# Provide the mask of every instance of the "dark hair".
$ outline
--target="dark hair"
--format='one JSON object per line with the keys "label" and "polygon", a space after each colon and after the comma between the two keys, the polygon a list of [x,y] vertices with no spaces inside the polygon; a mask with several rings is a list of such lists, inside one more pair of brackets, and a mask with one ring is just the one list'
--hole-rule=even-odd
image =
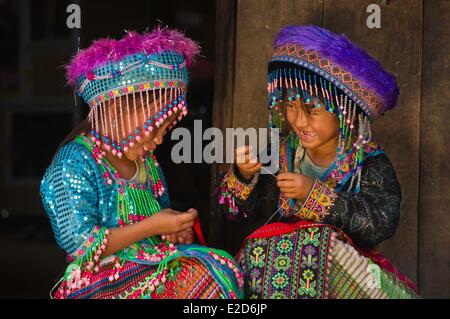
{"label": "dark hair", "polygon": [[85,133],[89,131],[91,127],[91,125],[89,122],[88,117],[81,122],[75,126],[72,130],[62,141],[57,148],[55,153],[53,157],[53,159],[62,147],[63,147],[70,142],[77,136],[83,133]]}

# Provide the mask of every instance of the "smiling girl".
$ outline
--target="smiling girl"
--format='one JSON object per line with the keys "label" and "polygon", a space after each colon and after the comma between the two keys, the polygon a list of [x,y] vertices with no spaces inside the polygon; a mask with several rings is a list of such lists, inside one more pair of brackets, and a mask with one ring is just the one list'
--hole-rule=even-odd
{"label": "smiling girl", "polygon": [[235,155],[244,159],[231,166],[222,180],[219,197],[219,208],[234,224],[235,232],[250,234],[244,242],[238,256],[245,273],[246,296],[252,298],[410,298],[417,297],[414,285],[403,276],[384,258],[372,248],[392,237],[399,223],[401,192],[394,168],[384,151],[372,139],[370,123],[386,111],[395,107],[398,95],[398,89],[395,78],[363,50],[355,46],[345,37],[314,26],[290,26],[281,30],[275,39],[275,51],[269,64],[269,126],[280,129],[279,171],[275,175],[263,174],[264,168],[250,148],[244,147],[237,150]]}
{"label": "smiling girl", "polygon": [[69,267],[51,297],[61,298],[235,298],[241,295],[242,275],[232,257],[223,251],[192,244],[194,239],[192,228],[198,213],[192,208],[183,213],[171,209],[167,188],[162,170],[153,152],[162,142],[167,131],[187,113],[186,94],[188,79],[187,67],[199,51],[198,45],[175,30],[157,28],[153,32],[144,34],[130,33],[120,40],[102,39],[93,43],[91,47],[79,52],[67,67],[69,81],[90,108],[89,117],[64,140],[42,180],[41,193],[43,203],[51,222],[58,245],[68,253]]}

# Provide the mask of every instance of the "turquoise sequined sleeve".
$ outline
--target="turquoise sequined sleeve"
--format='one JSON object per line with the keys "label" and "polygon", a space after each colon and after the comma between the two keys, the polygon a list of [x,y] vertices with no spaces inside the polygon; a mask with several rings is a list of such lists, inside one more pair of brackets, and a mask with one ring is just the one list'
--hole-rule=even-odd
{"label": "turquoise sequined sleeve", "polygon": [[47,170],[41,184],[41,195],[44,207],[50,219],[57,243],[62,248],[74,259],[90,260],[94,252],[104,242],[105,231],[104,227],[99,226],[99,192],[97,182],[98,171],[95,166],[95,162],[91,160],[92,156],[80,145],[72,142],[68,144],[60,150]]}

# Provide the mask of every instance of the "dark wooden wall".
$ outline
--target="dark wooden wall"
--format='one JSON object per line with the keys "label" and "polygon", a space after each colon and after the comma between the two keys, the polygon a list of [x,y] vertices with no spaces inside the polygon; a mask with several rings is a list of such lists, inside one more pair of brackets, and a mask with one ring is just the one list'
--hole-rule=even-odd
{"label": "dark wooden wall", "polygon": [[[324,27],[336,33],[345,33],[350,39],[364,48],[397,77],[401,93],[398,107],[374,123],[374,137],[385,149],[395,166],[402,188],[403,193],[400,225],[394,237],[378,247],[399,269],[419,286],[422,296],[431,298],[450,297],[450,221],[448,217],[450,192],[449,153],[445,143],[449,140],[450,135],[445,122],[450,114],[448,106],[449,60],[450,0],[404,0],[390,1],[384,7],[380,0],[217,0],[216,74],[213,125],[223,129],[227,127],[267,127],[266,74],[267,62],[272,53],[272,42],[280,27],[291,24],[312,24]],[[227,248],[235,247],[237,239],[229,225],[213,213],[210,226],[210,240],[214,243],[224,243]],[[381,5],[381,29],[370,29],[366,26],[367,6],[373,3]],[[213,169],[213,186],[217,183],[215,176],[226,169],[227,165],[215,165]]]}
{"label": "dark wooden wall", "polygon": [[450,179],[449,149],[447,144],[450,137],[448,126],[450,93],[449,88],[450,58],[450,1],[440,0],[438,1],[425,1],[423,28],[422,84],[421,97],[420,140],[420,183],[418,225],[419,225],[418,264],[419,282],[424,296],[431,297],[450,297],[450,223],[449,217],[450,205],[450,193],[449,189]]}

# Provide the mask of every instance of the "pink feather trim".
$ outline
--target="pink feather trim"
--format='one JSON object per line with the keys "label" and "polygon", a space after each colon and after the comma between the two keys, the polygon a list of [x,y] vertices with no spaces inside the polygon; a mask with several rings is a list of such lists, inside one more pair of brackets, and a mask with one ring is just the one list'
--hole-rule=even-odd
{"label": "pink feather trim", "polygon": [[166,51],[174,51],[184,56],[189,67],[200,51],[198,43],[186,37],[180,32],[176,30],[167,28],[162,28],[158,26],[152,32],[141,34],[132,31],[127,33],[124,37],[118,40],[106,38],[94,41],[91,46],[77,53],[66,66],[66,76],[69,84],[75,85],[79,77],[109,62],[119,61],[126,56],[136,54],[142,52],[149,54],[160,53]]}

